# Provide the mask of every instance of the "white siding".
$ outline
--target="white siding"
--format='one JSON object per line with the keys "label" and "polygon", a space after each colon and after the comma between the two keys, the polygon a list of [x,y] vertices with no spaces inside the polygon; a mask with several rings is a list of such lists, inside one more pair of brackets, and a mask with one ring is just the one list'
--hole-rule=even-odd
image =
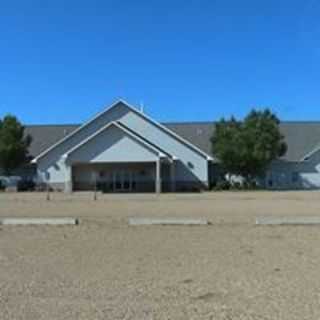
{"label": "white siding", "polygon": [[143,145],[117,127],[111,126],[75,151],[69,156],[68,160],[71,163],[104,163],[109,162],[113,163],[118,162],[154,162],[158,159],[158,155],[148,149]]}
{"label": "white siding", "polygon": [[[173,155],[178,157],[176,168],[176,181],[183,181],[208,183],[208,163],[204,156],[200,154],[189,146],[179,141],[171,135],[147,120],[139,114],[133,111],[121,102],[114,107],[102,114],[92,122],[54,148],[38,161],[39,177],[42,181],[44,176],[49,177],[49,182],[54,183],[63,183],[65,180],[65,161],[61,158],[64,154],[100,129],[111,121],[119,120],[131,129],[147,139],[154,144]],[[109,161],[127,161],[129,159],[126,146],[129,140],[118,142],[120,143],[111,153],[111,149],[105,153],[100,150],[99,156],[94,156],[89,160],[84,153],[79,155],[81,161],[87,160],[92,162]],[[139,149],[140,154],[134,152],[137,150],[132,150],[132,161],[151,160],[150,154],[146,154],[145,149]],[[95,143],[107,146],[101,139]],[[105,140],[110,139],[106,135]],[[96,148],[92,146],[92,151]]]}
{"label": "white siding", "polygon": [[320,152],[316,152],[311,158],[306,161],[300,162],[295,162],[277,161],[273,163],[267,173],[266,182],[267,187],[271,187],[268,182],[271,180],[273,181],[273,188],[278,189],[316,189],[320,188]]}
{"label": "white siding", "polygon": [[199,180],[206,183],[208,179],[208,162],[203,156],[196,152],[188,146],[176,140],[166,132],[150,123],[134,112],[131,112],[124,115],[121,119],[121,121],[130,128],[156,145],[165,150],[179,159],[176,168],[176,179],[182,181],[190,181]]}

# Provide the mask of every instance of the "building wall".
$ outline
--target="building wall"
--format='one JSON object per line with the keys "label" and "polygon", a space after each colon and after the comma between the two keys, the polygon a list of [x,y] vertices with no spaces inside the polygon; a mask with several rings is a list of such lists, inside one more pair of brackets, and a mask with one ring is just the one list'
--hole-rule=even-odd
{"label": "building wall", "polygon": [[38,164],[38,178],[39,182],[48,182],[57,185],[63,184],[65,179],[66,173],[66,167],[64,159],[62,159],[63,154],[64,154],[71,149],[93,134],[104,126],[110,122],[117,120],[123,116],[124,114],[128,112],[128,108],[121,103],[116,108],[112,108],[109,112],[103,113],[94,121],[89,123],[86,127],[84,127],[75,134],[58,145],[49,152],[43,157],[39,159]]}
{"label": "building wall", "polygon": [[[261,186],[268,189],[281,190],[305,190],[320,189],[320,151],[315,154],[307,161],[299,162],[279,161],[274,161],[266,172],[265,177],[258,181]],[[225,178],[225,174],[219,164],[212,164],[210,167],[210,182],[213,186],[218,180]]]}
{"label": "building wall", "polygon": [[71,163],[77,162],[84,163],[94,163],[117,162],[154,162],[158,160],[158,155],[153,151],[152,151],[129,135],[120,129],[114,126],[111,126],[71,154],[67,160]]}
{"label": "building wall", "polygon": [[208,161],[201,155],[188,146],[178,141],[162,129],[149,122],[140,115],[131,110],[120,102],[117,106],[102,114],[95,120],[68,139],[53,149],[38,161],[38,180],[41,182],[48,182],[57,185],[63,185],[66,178],[67,173],[65,160],[62,157],[66,152],[83,141],[85,139],[107,124],[112,121],[119,120],[131,129],[166,151],[177,157],[176,168],[176,178],[180,185],[184,183],[191,185],[208,185]]}
{"label": "building wall", "polygon": [[147,121],[137,114],[133,112],[129,112],[122,117],[121,121],[130,128],[156,145],[178,158],[176,166],[176,180],[183,182],[201,182],[204,184],[208,184],[208,161],[201,155],[193,150],[188,146],[176,140],[163,130],[155,126],[151,123]]}
{"label": "building wall", "polygon": [[275,161],[267,172],[265,184],[267,188],[274,189],[320,189],[320,152],[317,152],[311,157],[307,161],[299,162]]}

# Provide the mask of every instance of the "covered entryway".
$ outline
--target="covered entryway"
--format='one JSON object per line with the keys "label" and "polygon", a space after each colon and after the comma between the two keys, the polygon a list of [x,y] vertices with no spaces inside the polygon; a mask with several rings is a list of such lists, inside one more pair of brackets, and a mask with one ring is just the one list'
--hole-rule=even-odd
{"label": "covered entryway", "polygon": [[129,170],[116,170],[110,177],[112,191],[117,192],[131,192],[135,190],[136,188],[136,178],[134,172],[133,172]]}
{"label": "covered entryway", "polygon": [[100,190],[104,192],[115,192],[119,193],[138,192],[151,192],[172,191],[174,184],[174,178],[171,174],[170,168],[174,164],[164,159],[160,161],[137,163],[83,163],[73,164],[72,169],[72,180],[73,190]]}
{"label": "covered entryway", "polygon": [[165,169],[162,174],[162,167],[166,164],[174,164],[173,157],[158,148],[139,136],[137,136],[122,125],[118,123],[111,123],[93,136],[79,145],[72,149],[65,155],[66,171],[66,190],[70,190],[70,183],[73,190],[88,190],[99,189],[105,192],[156,192],[158,193],[162,191],[162,180],[173,182],[175,180],[171,174],[167,177]]}
{"label": "covered entryway", "polygon": [[72,176],[74,190],[92,190],[96,188],[101,191],[108,192],[155,192],[156,179],[155,168],[155,163],[151,162],[145,162],[143,163],[110,163],[88,164],[74,164],[72,169],[73,177]]}

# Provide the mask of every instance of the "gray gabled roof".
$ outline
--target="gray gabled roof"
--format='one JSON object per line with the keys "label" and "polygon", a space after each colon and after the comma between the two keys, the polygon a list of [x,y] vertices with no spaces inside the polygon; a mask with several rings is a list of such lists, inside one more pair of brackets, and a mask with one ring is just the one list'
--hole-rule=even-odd
{"label": "gray gabled roof", "polygon": [[38,156],[42,152],[57,142],[80,126],[76,124],[67,124],[65,125],[27,125],[25,128],[25,134],[30,134],[32,138],[32,142],[28,152],[34,157]]}
{"label": "gray gabled roof", "polygon": [[[288,146],[287,154],[283,158],[284,160],[293,161],[299,161],[306,155],[314,150],[320,143],[320,121],[318,122],[282,122],[280,126],[281,132],[285,135]],[[206,153],[211,154],[211,149],[210,138],[214,129],[214,122],[176,122],[174,123],[162,123],[162,124]],[[36,125],[26,126],[26,132],[34,138],[30,148],[30,154],[35,157],[52,145],[80,126],[76,124],[74,125]]]}
{"label": "gray gabled roof", "polygon": [[319,145],[320,141],[320,122],[285,122],[281,124],[281,132],[285,135],[288,146],[287,154],[283,158],[290,161],[299,161],[303,159],[307,154],[311,152]]}
{"label": "gray gabled roof", "polygon": [[[302,160],[304,156],[313,151],[320,143],[320,122],[297,122],[293,121],[291,122],[281,122],[280,129],[285,138],[288,148],[286,155],[281,159],[289,161],[298,161]],[[189,140],[207,153],[211,152],[210,138],[214,130],[214,123],[210,122],[192,122],[188,123],[168,123],[165,125],[178,134]]]}
{"label": "gray gabled roof", "polygon": [[210,136],[211,138],[214,128],[213,122],[176,122],[174,123],[162,123],[167,127],[179,135],[192,143],[205,152],[211,155],[212,154],[211,149]]}
{"label": "gray gabled roof", "polygon": [[134,113],[138,115],[162,131],[169,135],[174,139],[178,141],[207,159],[208,160],[213,160],[211,156],[200,149],[196,146],[174,132],[165,126],[158,122],[154,120],[150,117],[137,108],[122,99],[118,99],[102,111],[95,115],[93,118],[74,129],[73,131],[66,135],[60,140],[49,147],[36,156],[32,161],[32,163],[35,163],[42,157],[64,142],[72,137],[85,128],[87,128],[90,124],[98,119],[103,116],[103,115],[120,106],[124,106]]}

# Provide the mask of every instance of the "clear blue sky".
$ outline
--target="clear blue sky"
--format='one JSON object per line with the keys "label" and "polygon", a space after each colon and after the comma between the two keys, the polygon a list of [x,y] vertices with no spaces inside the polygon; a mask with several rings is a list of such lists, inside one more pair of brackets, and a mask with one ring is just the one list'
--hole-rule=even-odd
{"label": "clear blue sky", "polygon": [[252,107],[270,107],[284,120],[320,120],[320,1],[314,0],[199,0],[195,1],[181,0],[102,1],[60,0],[50,1],[16,0],[0,1],[0,117],[9,112],[16,115],[27,124],[83,122],[120,96],[133,104],[144,103],[148,114],[162,121],[216,120],[222,116],[234,115],[241,117]]}

